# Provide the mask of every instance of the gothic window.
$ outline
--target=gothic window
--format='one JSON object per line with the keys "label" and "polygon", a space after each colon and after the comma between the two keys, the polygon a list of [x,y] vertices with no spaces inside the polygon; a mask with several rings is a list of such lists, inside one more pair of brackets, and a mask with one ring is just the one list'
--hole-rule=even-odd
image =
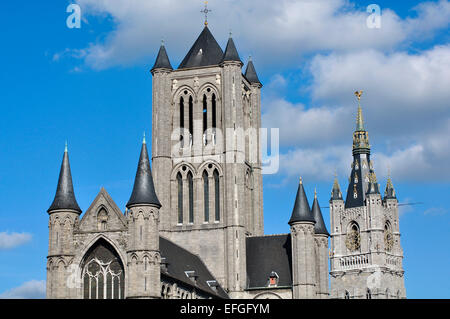
{"label": "gothic window", "polygon": [[367,289],[366,294],[366,299],[372,299],[372,297],[371,290],[369,289]]}
{"label": "gothic window", "polygon": [[107,230],[108,213],[107,212],[104,208],[101,208],[97,215],[98,229],[98,230],[103,231]]}
{"label": "gothic window", "polygon": [[349,225],[347,232],[346,241],[346,246],[351,253],[360,249],[360,243],[361,241],[359,227],[357,223],[352,221]]}
{"label": "gothic window", "polygon": [[345,291],[345,295],[344,298],[346,299],[350,299],[350,295],[348,291]]}
{"label": "gothic window", "polygon": [[220,221],[220,183],[219,174],[217,170],[218,169],[216,169],[213,174],[214,178],[215,188],[215,219],[216,221]]}
{"label": "gothic window", "polygon": [[181,172],[177,174],[178,190],[178,223],[181,224],[183,223],[183,184]]}
{"label": "gothic window", "polygon": [[205,133],[207,129],[207,120],[208,116],[207,111],[207,96],[205,95],[203,95],[203,133]]}
{"label": "gothic window", "polygon": [[189,131],[192,138],[193,132],[193,99],[191,95],[189,98]]}
{"label": "gothic window", "polygon": [[184,128],[184,98],[182,97],[180,97],[180,102],[179,106],[180,110],[180,127],[181,129]]}
{"label": "gothic window", "polygon": [[391,252],[394,244],[394,242],[392,230],[391,224],[387,221],[384,228],[384,237],[385,247],[386,251]]}
{"label": "gothic window", "polygon": [[204,193],[204,200],[203,198],[204,206],[204,220],[205,222],[209,222],[209,185],[208,174],[205,169],[203,175]]}
{"label": "gothic window", "polygon": [[83,293],[84,299],[124,299],[124,268],[119,256],[112,246],[101,238],[94,246],[89,249],[84,260],[82,269],[83,287]]}
{"label": "gothic window", "polygon": [[193,176],[191,172],[189,172],[187,176],[188,181],[189,195],[189,223],[194,223],[194,199],[193,180]]}
{"label": "gothic window", "polygon": [[215,128],[217,127],[217,121],[216,98],[215,94],[213,94],[212,97],[212,127]]}

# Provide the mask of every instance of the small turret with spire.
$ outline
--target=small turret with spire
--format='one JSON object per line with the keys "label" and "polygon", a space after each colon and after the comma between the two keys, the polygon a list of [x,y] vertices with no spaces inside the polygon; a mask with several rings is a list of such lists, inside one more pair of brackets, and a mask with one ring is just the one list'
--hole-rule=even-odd
{"label": "small turret with spire", "polygon": [[256,72],[256,70],[252,60],[252,58],[250,55],[245,73],[245,76],[250,83],[253,84],[258,85],[262,87],[262,83],[260,81]]}
{"label": "small turret with spire", "polygon": [[139,260],[144,260],[144,258],[149,258],[147,267],[142,267],[136,263],[129,263],[129,272],[133,274],[140,280],[132,285],[128,285],[128,298],[160,298],[161,294],[160,265],[159,230],[160,211],[161,205],[156,194],[153,181],[146,144],[145,133],[144,133],[139,161],[134,185],[131,197],[126,206],[128,210],[127,214],[129,243],[127,246],[127,255],[130,261],[136,254]]}
{"label": "small turret with spire", "polygon": [[397,199],[396,196],[395,190],[393,185],[391,177],[390,170],[389,170],[387,183],[384,195],[384,199]]}
{"label": "small turret with spire", "polygon": [[161,70],[172,71],[173,69],[171,64],[166,50],[165,47],[164,41],[162,39],[160,49],[154,65],[151,71],[153,73],[157,70]]}

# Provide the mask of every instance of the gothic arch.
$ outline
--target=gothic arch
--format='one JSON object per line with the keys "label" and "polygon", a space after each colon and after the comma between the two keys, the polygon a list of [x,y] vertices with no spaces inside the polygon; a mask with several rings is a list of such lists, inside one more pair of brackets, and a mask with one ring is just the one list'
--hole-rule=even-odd
{"label": "gothic arch", "polygon": [[[223,176],[223,172],[222,168],[217,162],[212,160],[209,160],[200,165],[198,169],[198,173],[197,178],[201,178],[203,176],[203,172],[206,170],[208,175],[211,176],[216,168],[218,172],[220,177],[222,178]],[[212,165],[211,167],[209,166]]]}
{"label": "gothic arch", "polygon": [[[199,88],[198,93],[197,99],[200,100],[200,98],[202,98],[206,91],[207,94],[215,94],[219,102],[220,97],[218,88],[213,84],[210,82],[208,82],[204,84]],[[210,88],[212,92],[207,92],[207,89]]]}
{"label": "gothic arch", "polygon": [[260,293],[255,296],[254,295],[254,299],[283,299],[278,294],[271,292],[264,292]]}
{"label": "gothic arch", "polygon": [[[190,170],[194,177],[195,178],[197,174],[197,172],[192,164],[185,162],[180,162],[182,163],[178,163],[173,169],[171,175],[171,179],[172,181],[176,181],[177,174],[180,172],[182,175],[183,179],[186,179],[188,173]],[[183,170],[183,166],[187,167],[186,168],[186,170]]]}
{"label": "gothic arch", "polygon": [[81,266],[82,297],[85,299],[123,299],[125,296],[125,265],[118,252],[109,242],[102,238],[100,238],[92,244],[86,252],[83,258]]}
{"label": "gothic arch", "polygon": [[196,100],[197,95],[196,95],[194,90],[189,86],[187,85],[183,85],[177,89],[173,95],[173,98],[172,103],[175,105],[179,102],[180,96],[181,98],[185,91],[188,91],[188,94],[192,95],[193,99],[194,97],[194,102],[195,104]]}

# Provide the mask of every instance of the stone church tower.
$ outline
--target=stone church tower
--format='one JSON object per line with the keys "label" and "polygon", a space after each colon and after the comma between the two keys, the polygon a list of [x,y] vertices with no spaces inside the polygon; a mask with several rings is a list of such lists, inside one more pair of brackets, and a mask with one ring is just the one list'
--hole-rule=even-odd
{"label": "stone church tower", "polygon": [[242,71],[243,64],[230,34],[224,53],[206,25],[177,70],[173,69],[163,43],[160,49],[155,65],[152,69],[153,81],[153,108],[152,157],[156,189],[162,205],[160,230],[162,235],[200,256],[205,262],[218,280],[230,293],[243,290],[246,284],[245,256],[246,252],[245,237],[263,235],[263,213],[262,180],[259,134],[261,119],[260,90],[262,86],[250,60],[244,75]]}
{"label": "stone church tower", "polygon": [[357,92],[358,102],[357,125],[356,130],[353,135],[353,160],[346,200],[344,202],[337,177],[334,182],[330,204],[331,232],[330,272],[331,276],[331,298],[406,298],[406,293],[404,285],[403,252],[400,241],[398,202],[392,182],[389,176],[383,198],[380,192],[380,188],[375,174],[373,162],[370,158],[370,148],[368,132],[364,128],[362,109],[359,103],[362,92]]}

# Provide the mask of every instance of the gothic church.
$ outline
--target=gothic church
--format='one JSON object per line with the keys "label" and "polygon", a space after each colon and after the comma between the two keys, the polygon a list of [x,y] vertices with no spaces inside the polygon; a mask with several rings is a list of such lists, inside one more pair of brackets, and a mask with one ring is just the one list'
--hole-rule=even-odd
{"label": "gothic church", "polygon": [[[75,198],[67,148],[64,153],[55,199],[49,209],[49,245],[47,261],[47,298],[101,299],[146,298],[180,299],[211,298],[405,298],[397,202],[390,178],[382,199],[370,157],[368,134],[363,128],[361,107],[358,108],[358,124],[353,143],[354,160],[346,202],[342,197],[338,182],[334,183],[330,204],[331,226],[331,252],[328,246],[329,233],[325,225],[316,194],[311,208],[301,180],[293,206],[293,212],[283,214],[290,226],[290,234],[264,235],[261,149],[260,140],[261,116],[261,84],[252,61],[248,61],[245,71],[231,35],[224,52],[206,25],[177,69],[173,69],[163,43],[151,72],[153,77],[152,148],[151,152],[152,172],[145,137],[142,144],[134,186],[124,213],[115,203],[103,187],[88,209],[83,214]],[[241,144],[238,131],[253,133],[244,135]]]}

